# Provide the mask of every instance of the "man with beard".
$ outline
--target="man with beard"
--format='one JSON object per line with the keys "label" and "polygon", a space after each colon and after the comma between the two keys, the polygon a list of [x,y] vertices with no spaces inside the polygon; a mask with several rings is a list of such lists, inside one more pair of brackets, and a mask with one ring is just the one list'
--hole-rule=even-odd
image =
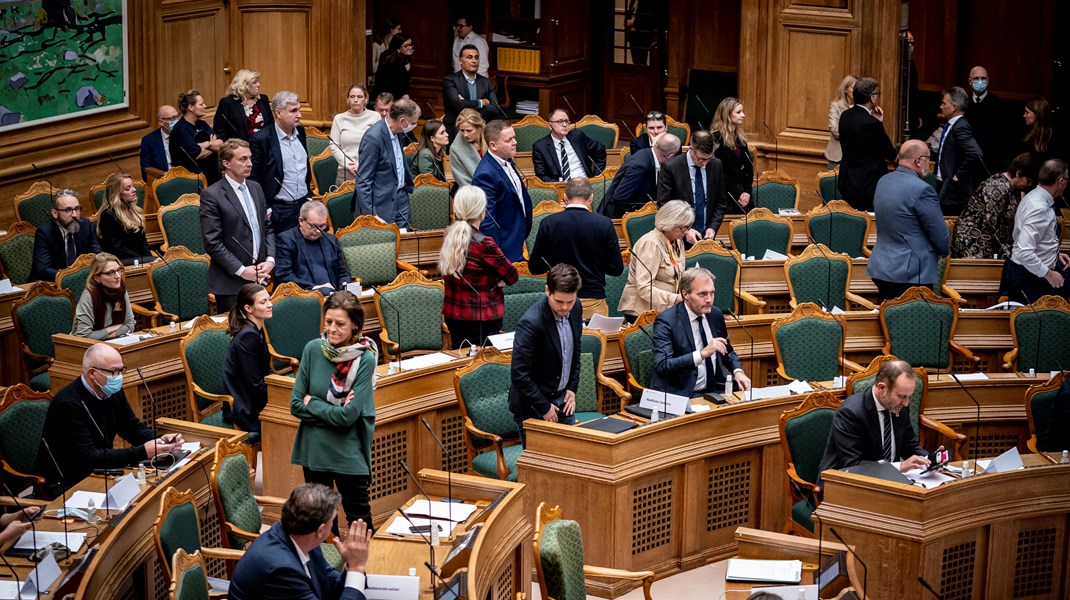
{"label": "man with beard", "polygon": [[57,271],[71,265],[79,255],[87,253],[98,253],[102,251],[93,227],[86,218],[81,216],[81,206],[76,193],[68,189],[62,189],[54,194],[51,211],[51,218],[41,225],[35,235],[31,275],[30,280],[54,281]]}

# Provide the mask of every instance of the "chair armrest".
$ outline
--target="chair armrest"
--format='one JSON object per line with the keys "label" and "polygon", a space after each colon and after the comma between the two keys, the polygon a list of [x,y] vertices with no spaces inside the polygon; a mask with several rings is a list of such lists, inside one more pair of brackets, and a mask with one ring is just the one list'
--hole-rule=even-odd
{"label": "chair armrest", "polygon": [[1008,371],[1011,370],[1012,366],[1016,366],[1017,356],[1018,358],[1019,349],[1015,347],[1004,355],[1004,359],[1003,368]]}
{"label": "chair armrest", "polygon": [[276,352],[270,344],[268,346],[269,353],[272,359],[272,363],[276,361],[281,361],[286,363],[289,365],[287,368],[279,369],[272,364],[272,372],[276,374],[283,374],[291,372],[296,372],[299,366],[299,361],[291,357],[282,355]]}
{"label": "chair armrest", "polygon": [[464,422],[465,429],[471,434],[499,445],[500,446],[503,440],[500,436],[482,430],[476,427],[469,417],[465,417]]}
{"label": "chair armrest", "polygon": [[966,347],[952,340],[950,342],[951,348],[962,355],[967,359],[975,363],[981,363],[981,358],[975,355]]}
{"label": "chair armrest", "polygon": [[941,293],[946,296],[950,298],[960,305],[965,305],[966,303],[965,299],[955,290],[946,284],[942,284],[941,289]]}
{"label": "chair armrest", "polygon": [[878,306],[858,295],[851,292],[846,292],[846,298],[850,301],[860,305],[864,307],[869,310],[877,309]]}
{"label": "chair armrest", "polygon": [[[46,478],[36,475],[23,473],[15,469],[5,460],[0,459],[0,465],[2,465],[2,471],[11,475],[17,478],[27,479],[34,482],[35,485],[42,485],[46,483]],[[4,504],[1,501],[0,504]]]}
{"label": "chair armrest", "polygon": [[134,313],[140,316],[150,317],[154,317],[158,314],[157,312],[146,308],[140,305],[135,303],[131,303],[131,308]]}
{"label": "chair armrest", "polygon": [[224,526],[225,530],[223,533],[225,535],[229,534],[250,541],[255,540],[259,535],[259,533],[255,533],[249,532],[225,522]]}
{"label": "chair armrest", "polygon": [[1037,444],[1036,436],[1033,434],[1027,442],[1027,447],[1031,452],[1035,454],[1039,454],[1036,444]]}
{"label": "chair armrest", "polygon": [[863,244],[862,251],[864,256],[868,258],[869,257],[870,257],[872,253],[872,249],[867,245]]}
{"label": "chair armrest", "polygon": [[850,370],[857,373],[865,370],[864,366],[854,362],[844,357],[841,357],[840,364]]}
{"label": "chair armrest", "polygon": [[583,565],[584,576],[591,577],[612,578],[616,579],[639,580],[643,581],[644,600],[651,600],[650,588],[655,578],[655,573],[652,571],[629,571],[611,568]]}
{"label": "chair armrest", "polygon": [[11,496],[0,496],[0,506],[21,506],[26,507],[35,506],[43,509],[50,504],[51,501],[32,498],[20,498],[17,505]]}
{"label": "chair armrest", "polygon": [[403,261],[397,260],[396,265],[399,270],[410,271],[414,271],[419,272],[420,270],[415,266],[409,263]]}
{"label": "chair armrest", "polygon": [[938,433],[951,440],[953,444],[954,456],[958,457],[961,456],[961,450],[968,439],[966,435],[956,432],[948,426],[937,420],[920,414],[920,423],[924,426]]}
{"label": "chair armrest", "polygon": [[738,298],[751,305],[759,309],[759,312],[763,312],[767,304],[765,301],[761,300],[749,292],[736,288],[733,292]]}
{"label": "chair armrest", "polygon": [[631,394],[625,390],[623,386],[617,380],[610,378],[602,373],[598,373],[596,378],[599,383],[610,389],[624,402],[626,402],[631,399]]}
{"label": "chair armrest", "polygon": [[254,495],[254,498],[258,505],[272,506],[276,506],[281,507],[285,503],[286,499],[279,497],[272,496],[268,496]]}
{"label": "chair armrest", "polygon": [[217,394],[206,392],[195,383],[192,383],[194,393],[205,398],[215,402],[224,402],[229,403],[233,402],[232,396],[227,395]]}
{"label": "chair armrest", "polygon": [[400,358],[400,348],[399,344],[389,339],[387,332],[384,326],[379,333],[380,341],[381,339],[384,355],[388,362],[393,359],[394,354],[398,354]]}
{"label": "chair armrest", "polygon": [[42,355],[32,352],[26,344],[22,344],[22,350],[24,354],[33,360],[47,364],[45,365],[50,365],[54,360],[53,356]]}
{"label": "chair armrest", "polygon": [[231,549],[227,548],[207,547],[201,547],[200,550],[203,555],[208,558],[214,558],[235,561],[240,560],[245,554],[244,550]]}

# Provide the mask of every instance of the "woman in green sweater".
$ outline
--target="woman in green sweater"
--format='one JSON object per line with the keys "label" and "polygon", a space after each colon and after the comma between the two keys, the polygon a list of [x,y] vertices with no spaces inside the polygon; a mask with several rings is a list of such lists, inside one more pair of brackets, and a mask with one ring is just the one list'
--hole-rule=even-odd
{"label": "woman in green sweater", "polygon": [[[377,348],[373,340],[361,335],[365,314],[358,298],[348,291],[341,290],[329,295],[324,304],[325,328],[322,339],[310,341],[304,349],[293,388],[290,411],[300,422],[293,448],[291,463],[302,466],[305,483],[319,483],[339,490],[347,521],[362,519],[370,528],[372,524],[369,494],[371,479],[371,450],[374,432],[375,408],[373,395]],[[337,521],[333,529],[337,535]]]}

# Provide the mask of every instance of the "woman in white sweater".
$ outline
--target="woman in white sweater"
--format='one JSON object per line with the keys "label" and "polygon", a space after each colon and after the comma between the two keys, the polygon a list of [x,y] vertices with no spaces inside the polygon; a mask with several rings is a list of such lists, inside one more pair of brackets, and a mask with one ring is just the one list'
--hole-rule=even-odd
{"label": "woman in white sweater", "polygon": [[337,186],[347,179],[355,179],[360,142],[368,129],[382,118],[376,111],[366,109],[369,96],[367,89],[362,84],[354,83],[349,89],[347,99],[349,110],[338,114],[333,119],[330,136],[334,143],[328,145],[339,166],[336,181]]}
{"label": "woman in white sweater", "polygon": [[857,78],[849,73],[841,82],[837,90],[837,97],[831,101],[828,114],[830,137],[825,152],[825,156],[828,162],[828,169],[832,170],[838,165],[842,158],[842,151],[839,139],[839,122],[842,112],[853,106],[853,91]]}

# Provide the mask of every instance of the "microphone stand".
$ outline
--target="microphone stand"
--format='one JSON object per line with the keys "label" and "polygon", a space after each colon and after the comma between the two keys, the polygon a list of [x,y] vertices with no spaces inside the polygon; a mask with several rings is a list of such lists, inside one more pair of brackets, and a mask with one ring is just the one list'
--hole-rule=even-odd
{"label": "microphone stand", "polygon": [[[428,503],[428,514],[429,526],[428,531],[431,539],[416,530],[427,543],[429,548],[430,558],[429,563],[435,564],[435,545],[434,541],[439,537],[432,532],[438,527],[433,517],[431,507],[431,499],[422,485],[412,472],[408,465],[403,459],[399,459],[398,463],[424,496]],[[398,510],[410,523],[413,528],[416,527],[412,520],[404,510],[399,507]],[[453,522],[450,518],[450,525],[452,528]]]}
{"label": "microphone stand", "polygon": [[[155,434],[155,429],[157,420],[156,405],[151,391],[144,377],[140,367],[134,367],[149,397],[152,410],[152,429]],[[158,464],[156,460],[159,454],[157,441],[158,436],[154,435],[153,441],[154,453],[153,458],[150,462],[155,470],[157,481],[159,478],[159,473]]]}
{"label": "microphone stand", "polygon": [[[975,424],[975,445],[979,440],[979,429],[981,414],[981,406],[972,393],[963,385],[958,377],[953,373],[948,372],[950,376],[968,397],[975,405],[977,410]],[[974,474],[977,475],[977,453],[975,450],[974,455]],[[963,475],[966,476],[965,472]]]}
{"label": "microphone stand", "polygon": [[640,266],[646,271],[649,277],[650,281],[648,296],[648,306],[647,310],[654,310],[652,296],[653,296],[654,282],[654,272],[633,252],[631,256],[631,260],[637,261]]}
{"label": "microphone stand", "polygon": [[944,596],[936,592],[934,588],[921,576],[918,576],[917,581],[938,600],[944,600]]}
{"label": "microphone stand", "polygon": [[398,326],[396,347],[397,345],[397,371],[398,373],[402,372],[401,361],[402,349],[401,342],[402,338],[401,333],[402,328],[401,323],[400,311],[383,295],[376,286],[368,286],[374,293],[394,311],[397,317],[397,322]]}
{"label": "microphone stand", "polygon": [[[178,320],[181,322],[184,313],[182,303],[181,279],[178,273],[176,271],[174,275],[178,297]],[[166,258],[164,253],[157,249],[151,251],[162,261],[169,271],[173,271],[173,267]]]}
{"label": "microphone stand", "polygon": [[862,566],[864,570],[862,596],[864,600],[866,597],[866,591],[868,579],[868,568],[857,553],[849,546],[835,529],[836,528],[830,526],[829,528],[831,533],[835,536],[837,540],[845,546],[850,553]]}
{"label": "microphone stand", "polygon": [[329,136],[327,136],[328,142],[335,147],[338,151],[343,157],[343,182],[348,180],[348,176],[349,174],[347,166],[348,162],[357,163],[352,158],[348,156],[342,148]]}
{"label": "microphone stand", "polygon": [[183,147],[180,145],[178,146],[187,157],[191,160],[193,165],[197,168],[197,171],[193,174],[198,176],[196,178],[197,184],[198,196],[200,196],[203,191],[201,185],[201,175],[203,175],[203,170],[197,161],[197,159],[192,155]]}
{"label": "microphone stand", "polygon": [[252,254],[236,237],[232,235],[231,239],[250,259],[254,268],[256,279],[256,283],[263,285],[263,284],[259,275],[259,263],[257,263],[257,259]]}
{"label": "microphone stand", "polygon": [[[430,560],[425,562],[432,574],[432,577],[437,576],[437,571],[431,566],[435,561],[434,556],[435,550],[435,546],[432,540],[421,531],[415,524],[412,519],[404,509],[398,507],[398,511],[410,524],[410,530],[418,534],[427,545],[429,549]],[[437,527],[433,519],[429,519],[428,531],[430,534],[432,528]],[[432,578],[431,588],[434,589],[434,581]]]}
{"label": "microphone stand", "polygon": [[[750,352],[751,383],[752,389],[754,385],[754,343],[754,339],[740,319],[734,312],[730,310],[726,313],[732,317],[736,323],[749,339],[750,347],[749,354]],[[731,377],[734,374],[726,373],[726,379]],[[744,400],[746,400],[746,396],[744,396]]]}
{"label": "microphone stand", "polygon": [[425,418],[420,418],[423,424],[442,451],[446,460],[447,472],[447,487],[448,485],[447,497],[442,501],[450,504],[448,516],[452,522],[452,504],[461,502],[452,496],[452,463],[450,454],[439,437],[433,430]]}
{"label": "microphone stand", "polygon": [[[51,450],[46,438],[42,436],[42,442],[59,476],[60,482],[62,503],[65,511],[67,498],[66,495],[67,488],[65,484],[65,477]],[[64,527],[64,545],[70,550],[68,527],[66,515],[61,519]],[[67,559],[70,559],[69,552]]]}
{"label": "microphone stand", "polygon": [[[109,510],[110,510],[109,493],[109,480],[108,469],[104,468],[102,476],[104,482],[105,498],[103,506],[104,514],[106,520],[110,519]],[[102,437],[105,445],[109,444],[109,440],[104,434],[97,423],[84,400],[80,400],[82,405],[87,414]]]}
{"label": "microphone stand", "polygon": [[54,200],[55,196],[55,187],[51,181],[35,163],[31,163],[31,166],[39,176],[43,178],[49,185],[50,189],[50,194]]}
{"label": "microphone stand", "polygon": [[[6,482],[3,482],[3,487],[11,497],[15,505],[22,514],[26,516],[31,526],[31,535],[35,553],[39,549],[37,543],[35,519],[30,517],[21,504],[16,496]],[[41,595],[40,584],[40,573],[35,569],[36,581],[35,589],[36,591],[36,597],[39,599]],[[18,578],[16,575],[16,587],[18,584]],[[69,546],[68,548],[68,557],[69,555]],[[39,511],[44,509],[38,508]]]}
{"label": "microphone stand", "polygon": [[[480,316],[478,330],[478,346],[482,348],[486,339],[484,335],[484,322],[482,318],[483,301],[481,296],[475,287],[462,275],[456,276],[471,289],[477,300],[479,314]],[[475,345],[472,345],[471,355],[474,356],[477,352],[475,349]]]}

